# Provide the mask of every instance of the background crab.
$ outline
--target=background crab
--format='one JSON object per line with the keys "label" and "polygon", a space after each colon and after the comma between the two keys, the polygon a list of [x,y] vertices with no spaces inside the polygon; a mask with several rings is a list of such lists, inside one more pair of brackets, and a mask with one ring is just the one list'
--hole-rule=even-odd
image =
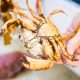
{"label": "background crab", "polygon": [[37,70],[47,69],[53,66],[54,62],[55,61],[59,61],[61,60],[61,56],[60,52],[62,52],[68,59],[72,60],[73,56],[69,54],[66,50],[66,46],[64,40],[68,40],[75,36],[75,35],[80,28],[80,24],[79,24],[71,35],[69,35],[61,36],[60,32],[59,31],[55,25],[54,25],[50,19],[50,17],[54,14],[56,14],[60,12],[64,13],[64,11],[60,10],[55,10],[50,13],[46,19],[45,17],[41,11],[41,2],[42,1],[38,0],[37,3],[38,16],[35,16],[34,12],[30,7],[28,1],[29,0],[26,0],[27,5],[30,12],[32,16],[33,17],[30,17],[23,13],[19,11],[15,12],[14,13],[18,14],[28,19],[18,18],[19,19],[15,18],[10,20],[5,23],[2,29],[0,34],[4,36],[6,40],[8,38],[9,38],[11,33],[20,25],[21,25],[20,29],[19,38],[21,40],[25,47],[25,50],[27,54],[25,55],[26,59],[26,60],[21,63],[25,66],[25,67],[30,69]]}
{"label": "background crab", "polygon": [[10,14],[11,10],[13,10],[17,8],[17,10],[21,9],[24,10],[26,9],[20,8],[21,7],[17,4],[16,4],[14,0],[0,0],[0,19],[4,20],[3,21],[3,23],[4,23],[10,19],[12,19],[12,15]]}

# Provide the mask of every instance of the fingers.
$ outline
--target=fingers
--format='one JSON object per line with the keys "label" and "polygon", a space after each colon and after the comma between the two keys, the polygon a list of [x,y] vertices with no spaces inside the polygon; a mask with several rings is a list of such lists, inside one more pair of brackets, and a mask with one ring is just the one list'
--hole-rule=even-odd
{"label": "fingers", "polygon": [[80,46],[76,49],[75,53],[76,55],[80,55]]}
{"label": "fingers", "polygon": [[75,55],[74,58],[74,60],[80,60],[80,55]]}
{"label": "fingers", "polygon": [[[61,52],[61,56],[63,63],[68,65],[71,66],[75,67],[80,66],[80,59],[72,61],[67,59]],[[79,57],[78,56],[78,58],[79,58]]]}
{"label": "fingers", "polygon": [[[61,56],[63,63],[71,66],[80,66],[80,30],[79,30],[74,38],[73,38],[67,42],[67,49],[68,53],[72,55],[73,54],[74,55],[73,60],[73,61],[68,60],[62,53]],[[78,26],[78,25],[80,22],[80,11],[74,18],[72,21],[71,25],[69,27],[65,33],[66,34],[67,33],[68,34],[72,33],[76,26]]]}
{"label": "fingers", "polygon": [[74,38],[73,38],[69,41],[68,41],[67,45],[67,49],[68,53],[73,54],[75,50],[79,47],[80,43],[80,31],[79,31]]}

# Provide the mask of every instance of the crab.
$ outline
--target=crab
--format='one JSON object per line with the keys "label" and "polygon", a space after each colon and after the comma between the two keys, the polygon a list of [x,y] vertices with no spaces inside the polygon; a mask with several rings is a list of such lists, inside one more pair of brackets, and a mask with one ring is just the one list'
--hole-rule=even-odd
{"label": "crab", "polygon": [[10,14],[11,10],[18,8],[16,9],[20,10],[18,9],[26,10],[24,8],[20,8],[15,2],[14,0],[1,0],[0,4],[1,2],[0,7],[0,12],[1,10],[0,14],[1,12],[0,16],[1,16],[4,23],[10,19],[12,19],[12,15]]}
{"label": "crab", "polygon": [[[38,0],[37,3],[38,16],[35,15],[33,10],[30,6],[28,0],[26,0],[26,3],[29,10],[32,16],[33,17],[30,17],[26,14],[23,13],[19,11],[15,12],[15,14],[19,14],[19,15],[24,17],[27,19],[21,18],[17,18],[19,19],[15,18],[10,20],[5,23],[1,30],[0,35],[4,35],[3,36],[7,35],[8,38],[10,38],[10,34],[16,30],[17,27],[21,25],[19,36],[19,38],[23,44],[25,48],[26,54],[25,53],[26,60],[24,61],[23,59],[22,63],[24,67],[29,69],[36,70],[42,70],[51,68],[54,64],[54,62],[57,62],[61,60],[61,56],[60,52],[61,52],[70,60],[74,59],[73,58],[73,55],[69,55],[71,54],[67,52],[66,47],[65,40],[68,40],[74,37],[79,29],[80,29],[80,24],[78,25],[71,35],[69,35],[61,36],[61,34],[57,27],[56,26],[51,20],[50,17],[55,14],[60,13],[60,12],[65,13],[63,10],[55,10],[51,12],[48,16],[49,17],[45,17],[41,10],[41,2],[42,1]],[[6,38],[5,36],[5,40],[6,42]]]}

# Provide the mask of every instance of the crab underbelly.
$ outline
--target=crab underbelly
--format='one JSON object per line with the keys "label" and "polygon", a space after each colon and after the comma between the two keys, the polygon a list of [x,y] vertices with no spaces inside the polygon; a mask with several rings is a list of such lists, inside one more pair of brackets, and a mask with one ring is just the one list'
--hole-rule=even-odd
{"label": "crab underbelly", "polygon": [[33,48],[29,49],[28,49],[29,51],[34,57],[38,58],[39,56],[43,56],[43,49],[41,44],[39,43],[37,43]]}
{"label": "crab underbelly", "polygon": [[43,53],[43,48],[41,44],[40,45],[40,40],[39,39],[35,37],[35,34],[28,30],[24,29],[23,34],[22,32],[22,37],[20,39],[24,42],[25,48],[31,55],[35,57],[41,56],[45,53]]}

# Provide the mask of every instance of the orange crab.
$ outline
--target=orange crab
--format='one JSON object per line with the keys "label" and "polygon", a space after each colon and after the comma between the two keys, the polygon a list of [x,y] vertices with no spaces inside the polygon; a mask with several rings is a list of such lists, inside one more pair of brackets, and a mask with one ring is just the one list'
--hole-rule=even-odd
{"label": "orange crab", "polygon": [[67,52],[66,47],[64,40],[68,40],[75,36],[75,35],[80,28],[80,24],[79,24],[71,35],[69,35],[61,36],[60,32],[57,28],[53,23],[50,18],[53,14],[56,14],[61,12],[64,13],[64,11],[62,10],[55,10],[51,12],[48,16],[49,17],[45,17],[41,11],[41,1],[39,0],[37,2],[38,8],[37,6],[38,14],[40,15],[36,16],[35,16],[34,12],[30,6],[28,2],[28,0],[26,0],[27,5],[30,12],[32,16],[33,17],[30,17],[25,14],[19,11],[14,13],[21,15],[19,16],[22,16],[26,18],[26,19],[19,18],[17,19],[12,19],[5,23],[3,27],[2,34],[3,35],[7,34],[10,30],[10,33],[16,28],[20,25],[23,27],[20,30],[19,38],[24,44],[26,53],[25,58],[26,56],[26,61],[24,62],[23,60],[22,65],[23,63],[24,67],[34,70],[39,70],[48,69],[52,67],[54,63],[55,60],[57,62],[61,60],[61,57],[60,52],[64,52],[63,53],[68,59],[72,60],[73,56],[74,55],[71,55]]}

